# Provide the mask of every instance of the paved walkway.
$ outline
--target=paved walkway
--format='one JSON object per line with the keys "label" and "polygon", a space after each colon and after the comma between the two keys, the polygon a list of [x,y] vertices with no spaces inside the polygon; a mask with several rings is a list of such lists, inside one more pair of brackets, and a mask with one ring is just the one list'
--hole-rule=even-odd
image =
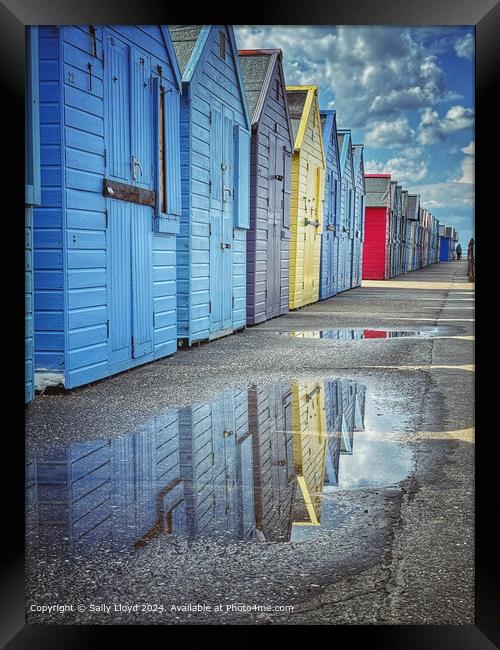
{"label": "paved walkway", "polygon": [[[467,282],[465,260],[430,267],[385,282],[365,281],[363,286],[212,343],[179,351],[177,355],[64,395],[39,395],[27,410],[27,448],[31,454],[45,454],[55,446],[131,433],[149,418],[167,408],[207,401],[224,389],[293,379],[308,380],[337,377],[352,379],[366,384],[368,419],[377,435],[397,435],[397,443],[411,450],[411,472],[398,484],[338,492],[338,503],[343,513],[339,527],[320,539],[288,544],[250,544],[221,548],[216,546],[168,545],[161,538],[128,557],[82,560],[74,572],[62,567],[48,555],[34,558],[29,571],[28,598],[37,601],[50,587],[71,598],[72,590],[89,599],[101,600],[210,602],[227,596],[237,602],[282,602],[294,604],[294,613],[250,614],[148,614],[139,620],[132,614],[116,614],[113,622],[230,623],[258,622],[269,623],[473,623],[473,488],[474,285]],[[285,333],[359,328],[421,331],[424,337],[334,341],[325,338],[289,336]],[[104,615],[87,613],[63,620],[87,623],[112,622]],[[34,617],[30,622],[63,622],[59,616]]]}

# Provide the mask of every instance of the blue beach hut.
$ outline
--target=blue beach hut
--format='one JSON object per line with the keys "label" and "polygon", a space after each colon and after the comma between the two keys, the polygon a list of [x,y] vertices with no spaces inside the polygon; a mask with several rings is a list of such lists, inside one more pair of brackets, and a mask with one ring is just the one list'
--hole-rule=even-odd
{"label": "blue beach hut", "polygon": [[220,337],[246,326],[246,252],[250,205],[250,121],[233,29],[231,25],[171,25],[170,31],[182,74],[181,128],[182,204],[181,231],[178,240],[177,296],[178,316],[178,338],[190,345],[194,342]]}
{"label": "blue beach hut", "polygon": [[354,170],[352,150],[351,131],[338,129],[338,143],[340,158],[341,188],[340,195],[340,212],[339,225],[335,232],[339,235],[338,257],[338,292],[344,291],[351,288],[351,272],[352,240],[354,233]]}
{"label": "blue beach hut", "polygon": [[366,189],[365,184],[364,157],[363,153],[364,145],[352,145],[353,163],[354,191],[354,211],[353,230],[351,238],[352,243],[351,262],[351,288],[357,287],[361,286],[362,274],[362,253],[364,236],[365,204]]}
{"label": "blue beach hut", "polygon": [[325,150],[326,162],[323,214],[324,223],[321,246],[320,287],[320,299],[330,298],[338,292],[338,271],[339,249],[341,239],[339,231],[340,221],[340,189],[341,183],[339,150],[337,137],[336,110],[320,111],[320,116]]}
{"label": "blue beach hut", "polygon": [[177,345],[176,318],[176,236],[180,222],[180,73],[166,26],[88,26],[43,26],[38,29],[40,92],[41,165],[41,206],[34,208],[35,376],[37,389],[53,385],[70,388],[94,381],[175,352]]}
{"label": "blue beach hut", "polygon": [[40,184],[40,130],[39,95],[38,28],[34,26],[28,26],[26,30],[26,60],[25,91],[26,95],[25,110],[26,133],[25,138],[25,402],[31,401],[34,396],[34,338],[33,315],[33,206],[39,204],[41,199]]}

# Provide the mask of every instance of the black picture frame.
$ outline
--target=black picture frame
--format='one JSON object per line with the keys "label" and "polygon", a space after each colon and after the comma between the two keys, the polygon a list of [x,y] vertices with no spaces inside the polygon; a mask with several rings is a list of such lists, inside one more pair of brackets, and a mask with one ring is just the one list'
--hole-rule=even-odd
{"label": "black picture frame", "polygon": [[[14,650],[21,648],[94,648],[108,646],[117,633],[117,626],[26,626],[24,620],[24,399],[24,319],[22,259],[24,168],[24,26],[31,24],[165,24],[182,21],[181,12],[168,3],[125,0],[68,0],[61,2],[46,0],[1,0],[0,5],[0,88],[5,110],[3,137],[7,182],[3,195],[11,205],[3,216],[9,230],[4,236],[4,274],[10,258],[5,307],[14,315],[2,324],[8,355],[8,388],[4,389],[11,424],[4,428],[4,464],[12,470],[4,487],[3,538],[6,548],[2,556],[2,578],[0,582],[1,646]],[[493,178],[496,168],[480,161],[487,158],[495,128],[493,117],[497,110],[491,100],[498,85],[500,5],[496,0],[401,0],[397,3],[389,0],[323,3],[319,0],[310,0],[306,3],[291,0],[260,6],[254,2],[223,18],[234,24],[289,24],[476,25],[476,214],[486,211],[488,188],[495,187]],[[498,556],[496,540],[487,523],[491,514],[487,503],[488,495],[494,492],[494,472],[488,472],[487,466],[491,451],[480,441],[476,454],[476,626],[348,626],[347,631],[352,640],[369,639],[369,647],[403,650],[443,648],[486,649],[500,645]],[[212,23],[221,17],[213,4],[196,9],[196,15]],[[141,626],[126,627],[128,643],[137,634],[143,643],[147,630]],[[480,224],[476,222],[476,251],[484,247]],[[484,267],[480,261],[476,270],[479,286],[477,297],[481,302],[481,279]],[[476,412],[480,412],[487,398],[478,390]],[[476,357],[481,364],[480,344],[476,349]],[[478,422],[478,441],[483,430]]]}

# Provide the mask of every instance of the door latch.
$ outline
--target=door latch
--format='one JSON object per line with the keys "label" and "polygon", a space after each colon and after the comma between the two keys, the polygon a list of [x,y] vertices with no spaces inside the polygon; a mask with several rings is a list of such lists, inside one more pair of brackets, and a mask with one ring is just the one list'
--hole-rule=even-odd
{"label": "door latch", "polygon": [[136,167],[139,167],[140,169],[141,176],[143,176],[143,169],[141,163],[137,160],[135,156],[133,154],[132,159],[132,179],[135,180],[137,179],[136,172]]}
{"label": "door latch", "polygon": [[229,243],[222,242],[221,245],[221,249],[227,249],[231,248],[231,244]]}

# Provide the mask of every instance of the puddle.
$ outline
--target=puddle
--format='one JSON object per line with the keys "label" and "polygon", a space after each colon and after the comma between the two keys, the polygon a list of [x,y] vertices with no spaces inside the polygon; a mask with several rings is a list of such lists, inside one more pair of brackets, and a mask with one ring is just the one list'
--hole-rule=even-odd
{"label": "puddle", "polygon": [[336,509],[339,491],[394,484],[408,476],[412,466],[411,449],[397,443],[397,431],[403,431],[401,422],[387,428],[374,411],[365,423],[367,397],[365,385],[350,379],[329,379],[320,381],[279,383],[254,386],[247,390],[227,390],[206,403],[165,411],[148,420],[138,432],[104,441],[80,442],[28,459],[26,475],[26,535],[28,544],[60,546],[73,551],[90,550],[94,544],[113,550],[141,547],[158,536],[183,537],[191,540],[207,538],[224,544],[239,541],[290,542],[318,531],[336,528],[340,520]]}
{"label": "puddle", "polygon": [[437,330],[417,331],[402,330],[404,331],[373,329],[326,329],[324,330],[303,330],[279,331],[281,335],[298,338],[320,338],[336,340],[384,339],[398,337],[429,338],[438,334]]}

